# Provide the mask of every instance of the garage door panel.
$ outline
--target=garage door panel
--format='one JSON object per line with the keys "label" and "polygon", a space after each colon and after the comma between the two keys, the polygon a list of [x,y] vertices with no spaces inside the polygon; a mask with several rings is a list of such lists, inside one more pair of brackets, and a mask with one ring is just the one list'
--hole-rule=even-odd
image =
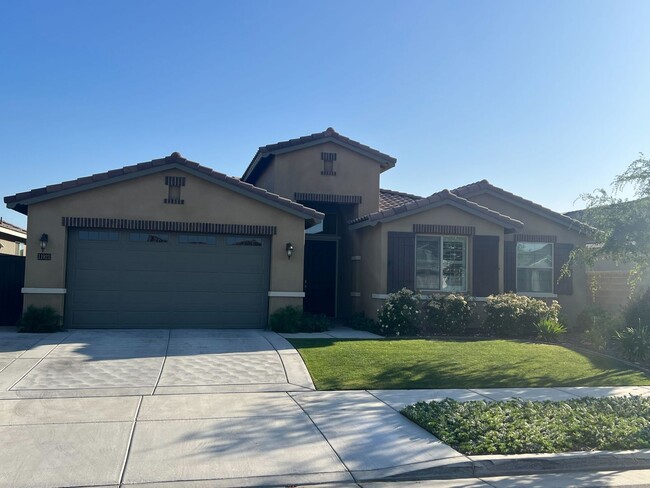
{"label": "garage door panel", "polygon": [[72,313],[71,321],[78,324],[91,323],[97,326],[101,326],[109,328],[115,327],[119,327],[121,322],[119,316],[120,314],[116,311],[106,311],[102,312],[77,310]]}
{"label": "garage door panel", "polygon": [[124,327],[142,327],[144,323],[151,327],[168,327],[172,325],[172,322],[170,321],[169,312],[165,311],[150,311],[124,311],[119,314],[119,323]]}
{"label": "garage door panel", "polygon": [[66,309],[66,325],[70,327],[266,327],[268,299],[270,239],[266,237],[255,237],[264,246],[228,246],[225,236],[216,236],[208,246],[179,243],[179,234],[170,233],[168,242],[151,242],[133,241],[127,232],[118,232],[119,239],[107,242],[79,240],[77,228],[69,231]]}
{"label": "garage door panel", "polygon": [[74,257],[76,269],[83,270],[100,270],[113,269],[115,263],[121,259],[121,254],[119,250],[113,247],[107,249],[100,246],[95,247],[95,241],[80,241],[91,248],[79,250]]}
{"label": "garage door panel", "polygon": [[116,304],[119,304],[122,294],[119,290],[91,290],[88,289],[76,291],[74,294],[76,310],[95,310],[104,312],[111,311],[116,309]]}
{"label": "garage door panel", "polygon": [[156,292],[173,291],[175,287],[173,279],[170,279],[170,273],[166,271],[152,271],[148,270],[137,272],[132,269],[122,271],[120,281],[120,290],[125,291],[138,292],[142,290],[147,290],[151,292]]}
{"label": "garage door panel", "polygon": [[118,289],[121,275],[120,271],[116,270],[96,269],[78,269],[76,272],[76,279],[87,284],[85,288],[100,291],[108,291]]}
{"label": "garage door panel", "polygon": [[164,252],[159,251],[151,252],[142,251],[134,252],[124,252],[119,254],[120,264],[119,263],[120,268],[127,270],[139,271],[158,270],[165,270],[169,268],[169,261],[171,250]]}

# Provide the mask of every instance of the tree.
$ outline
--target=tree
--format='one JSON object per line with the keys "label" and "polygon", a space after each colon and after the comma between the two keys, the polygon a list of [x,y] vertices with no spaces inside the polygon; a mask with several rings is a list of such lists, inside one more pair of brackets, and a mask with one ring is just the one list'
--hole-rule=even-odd
{"label": "tree", "polygon": [[[573,259],[580,257],[588,264],[592,264],[599,260],[608,259],[632,265],[630,281],[634,287],[646,271],[650,270],[650,160],[640,153],[640,157],[629,165],[625,172],[617,176],[612,183],[612,192],[599,189],[590,194],[583,194],[580,198],[588,204],[579,219],[597,229],[593,233],[593,243],[586,248],[577,250]],[[634,200],[623,199],[618,196],[622,190],[631,185],[634,190]]]}

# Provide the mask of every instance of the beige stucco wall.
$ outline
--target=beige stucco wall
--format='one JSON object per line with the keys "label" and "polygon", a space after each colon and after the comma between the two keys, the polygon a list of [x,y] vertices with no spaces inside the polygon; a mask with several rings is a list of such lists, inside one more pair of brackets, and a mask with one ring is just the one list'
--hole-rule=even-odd
{"label": "beige stucco wall", "polygon": [[[566,225],[560,224],[494,195],[488,194],[480,194],[468,199],[524,222],[524,227],[517,232],[521,234],[546,235],[557,236],[557,243],[570,243],[577,247],[584,246],[589,240],[588,236],[581,234],[575,229],[571,229]],[[589,298],[587,277],[584,265],[577,263],[572,272],[573,280],[573,295],[560,295],[556,298],[562,307],[562,315],[569,325],[573,324],[577,316],[584,308],[593,303]],[[508,235],[505,239],[513,240],[515,235]]]}
{"label": "beige stucco wall", "polygon": [[[272,169],[267,170],[255,185],[271,190],[280,195],[293,199],[296,192],[307,193],[317,193],[361,196],[362,201],[358,208],[358,215],[364,215],[377,211],[379,207],[379,184],[380,166],[378,162],[331,142],[317,145],[282,154],[276,155],[272,164]],[[337,159],[334,163],[334,169],[337,175],[322,175],[323,165],[321,158],[321,152],[337,152]]]}
{"label": "beige stucco wall", "polygon": [[[388,232],[413,232],[413,224],[432,224],[470,226],[474,226],[476,235],[499,236],[499,270],[503,270],[503,240],[504,232],[503,227],[449,205],[445,205],[389,222],[376,224],[376,226],[359,229],[361,244],[360,278],[362,294],[358,299],[360,303],[360,307],[367,317],[376,317],[376,311],[384,303],[382,299],[372,298],[372,294],[387,294],[387,274]],[[468,236],[467,262],[468,266],[467,285],[471,295],[472,271],[472,239]],[[503,273],[499,272],[499,289],[503,291]]]}
{"label": "beige stucco wall", "polygon": [[[17,238],[13,239],[10,235],[8,238],[0,238],[0,254],[14,255],[18,255],[16,251],[16,243],[21,241]],[[26,254],[26,248],[25,250],[25,256]]]}
{"label": "beige stucco wall", "polygon": [[[157,173],[30,205],[28,223],[28,247],[38,248],[38,239],[42,233],[48,233],[49,241],[46,251],[52,255],[51,261],[37,261],[35,252],[27,255],[25,284],[26,288],[65,288],[67,232],[61,221],[63,217],[81,217],[114,218],[230,224],[277,225],[277,234],[272,237],[270,291],[303,292],[304,219],[250,198],[183,171],[173,169]],[[168,187],[164,184],[165,176],[186,176],[186,185],[182,189],[183,205],[171,205],[162,203],[168,194]],[[64,295],[25,294],[25,307],[32,304],[37,306],[52,305],[62,313],[64,305]],[[270,297],[268,311],[273,312],[278,306],[288,303],[301,306],[302,298],[280,298]],[[285,247],[287,242],[291,242],[295,250],[291,260],[287,259]]]}

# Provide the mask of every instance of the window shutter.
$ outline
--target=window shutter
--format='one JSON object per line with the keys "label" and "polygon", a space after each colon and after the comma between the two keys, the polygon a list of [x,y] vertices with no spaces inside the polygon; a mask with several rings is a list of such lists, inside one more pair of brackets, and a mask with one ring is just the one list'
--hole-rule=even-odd
{"label": "window shutter", "polygon": [[569,261],[570,254],[574,248],[574,244],[562,243],[558,243],[554,245],[554,287],[556,295],[569,295],[573,294],[573,279],[572,275],[563,277],[558,283],[560,277],[562,266]]}
{"label": "window shutter", "polygon": [[415,234],[402,232],[388,232],[387,290],[389,294],[395,292],[405,287],[411,290],[414,290],[415,260]]}
{"label": "window shutter", "polygon": [[489,236],[475,235],[473,238],[472,263],[472,295],[479,297],[485,297],[490,295],[499,293],[499,236]]}
{"label": "window shutter", "polygon": [[512,241],[504,241],[504,292],[516,292],[516,243]]}

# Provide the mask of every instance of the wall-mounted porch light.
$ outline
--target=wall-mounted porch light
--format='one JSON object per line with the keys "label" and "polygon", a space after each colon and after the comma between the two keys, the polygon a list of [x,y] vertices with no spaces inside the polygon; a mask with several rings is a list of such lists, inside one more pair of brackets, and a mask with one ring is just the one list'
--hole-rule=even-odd
{"label": "wall-mounted porch light", "polygon": [[44,251],[47,245],[48,241],[48,234],[43,233],[40,238],[40,248],[42,252]]}
{"label": "wall-mounted porch light", "polygon": [[286,251],[288,259],[290,259],[293,253],[294,249],[293,245],[289,242],[286,245]]}

